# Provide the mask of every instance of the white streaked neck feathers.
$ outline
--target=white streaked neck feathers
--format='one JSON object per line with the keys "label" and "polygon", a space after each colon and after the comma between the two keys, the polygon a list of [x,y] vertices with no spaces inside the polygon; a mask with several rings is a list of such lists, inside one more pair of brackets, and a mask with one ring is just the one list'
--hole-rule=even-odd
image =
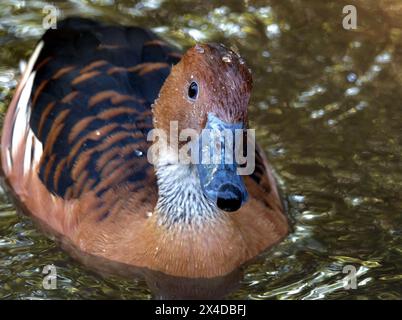
{"label": "white streaked neck feathers", "polygon": [[157,204],[155,209],[160,218],[161,224],[188,223],[197,225],[217,216],[221,213],[217,206],[205,197],[201,187],[197,171],[195,166],[191,164],[173,164],[169,160],[169,156],[166,152],[157,162],[155,166],[158,183],[159,195]]}

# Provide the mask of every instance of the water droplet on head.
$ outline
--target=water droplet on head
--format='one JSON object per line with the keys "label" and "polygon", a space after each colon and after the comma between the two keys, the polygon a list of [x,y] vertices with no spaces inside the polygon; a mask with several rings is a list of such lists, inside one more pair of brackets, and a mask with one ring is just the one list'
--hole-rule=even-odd
{"label": "water droplet on head", "polygon": [[198,53],[202,53],[201,54],[205,52],[205,50],[201,45],[197,44],[196,43],[195,49]]}
{"label": "water droplet on head", "polygon": [[239,57],[239,63],[240,65],[244,65],[245,64],[245,60],[243,58]]}
{"label": "water droplet on head", "polygon": [[231,61],[232,61],[230,56],[228,55],[226,55],[222,57],[222,61],[224,61],[226,63],[231,63]]}

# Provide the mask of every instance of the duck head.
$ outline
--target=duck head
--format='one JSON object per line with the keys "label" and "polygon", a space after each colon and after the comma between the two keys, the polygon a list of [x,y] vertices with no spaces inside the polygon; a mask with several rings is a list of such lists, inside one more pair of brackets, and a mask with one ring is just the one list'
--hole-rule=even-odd
{"label": "duck head", "polygon": [[[242,177],[237,172],[238,164],[234,156],[235,150],[234,138],[238,132],[242,133],[247,127],[247,110],[252,84],[251,74],[244,61],[240,56],[222,45],[214,44],[198,44],[187,51],[179,63],[173,67],[161,90],[160,95],[153,107],[153,113],[154,127],[168,133],[168,139],[170,144],[174,143],[171,133],[172,129],[172,121],[176,121],[179,134],[189,129],[197,134],[197,139],[191,141],[179,139],[177,143],[179,148],[189,147],[197,160],[186,167],[179,166],[179,172],[167,169],[173,164],[167,152],[155,156],[159,159],[154,162],[156,166],[160,197],[166,183],[167,172],[175,176],[176,183],[185,185],[188,177],[197,182],[205,199],[213,206],[225,211],[236,211],[247,201],[248,195]],[[213,157],[219,153],[218,161],[214,158],[206,159],[207,154]],[[191,181],[191,189],[196,189],[195,182]],[[228,138],[227,133],[231,134],[232,140]],[[187,193],[190,186],[186,185]]]}

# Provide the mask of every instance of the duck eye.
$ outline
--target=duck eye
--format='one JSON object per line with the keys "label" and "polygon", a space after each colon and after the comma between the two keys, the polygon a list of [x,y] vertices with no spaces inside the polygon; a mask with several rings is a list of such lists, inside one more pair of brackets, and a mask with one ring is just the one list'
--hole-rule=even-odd
{"label": "duck eye", "polygon": [[197,98],[198,92],[198,84],[196,82],[192,82],[189,87],[188,90],[188,96],[190,99],[195,100]]}

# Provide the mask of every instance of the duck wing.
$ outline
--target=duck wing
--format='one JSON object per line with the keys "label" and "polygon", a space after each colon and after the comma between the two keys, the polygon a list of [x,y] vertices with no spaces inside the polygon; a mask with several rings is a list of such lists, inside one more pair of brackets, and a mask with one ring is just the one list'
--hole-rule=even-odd
{"label": "duck wing", "polygon": [[[147,160],[146,153],[148,148],[147,133],[152,127],[151,106],[170,71],[171,66],[180,60],[180,53],[150,31],[136,27],[108,26],[91,20],[79,18],[69,18],[58,24],[57,29],[50,29],[43,35],[28,64],[6,115],[2,138],[2,171],[12,190],[31,212],[50,203],[57,203],[58,211],[62,215],[67,202],[80,198],[90,191],[100,200],[116,188],[124,186],[128,193],[145,187],[151,188],[151,198],[156,198],[157,192],[153,169]],[[36,199],[32,199],[32,191],[41,190]],[[109,196],[109,202],[113,202],[113,196]]]}

